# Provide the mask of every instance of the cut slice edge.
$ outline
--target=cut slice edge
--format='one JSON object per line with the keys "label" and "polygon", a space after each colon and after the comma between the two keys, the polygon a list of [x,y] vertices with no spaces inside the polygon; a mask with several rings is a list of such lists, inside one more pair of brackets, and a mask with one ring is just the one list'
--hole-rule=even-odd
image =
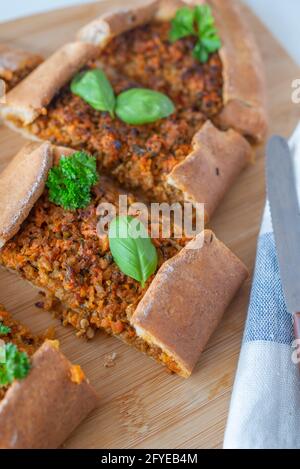
{"label": "cut slice edge", "polygon": [[138,335],[150,345],[155,345],[159,347],[173,360],[178,364],[179,374],[185,378],[189,377],[209,339],[219,323],[224,313],[240,287],[248,276],[248,271],[244,265],[209,229],[189,243],[179,254],[164,263],[159,270],[149,288],[138,305],[131,319],[131,323]]}

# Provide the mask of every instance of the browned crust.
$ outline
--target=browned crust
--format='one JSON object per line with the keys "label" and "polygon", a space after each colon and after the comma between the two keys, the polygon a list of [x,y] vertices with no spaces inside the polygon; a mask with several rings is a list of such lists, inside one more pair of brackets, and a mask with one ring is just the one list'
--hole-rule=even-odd
{"label": "browned crust", "polygon": [[40,55],[19,49],[6,44],[0,44],[0,77],[4,79],[11,79],[12,73],[21,70],[25,67],[33,68],[41,63],[43,59]]}
{"label": "browned crust", "polygon": [[170,21],[175,15],[177,10],[185,6],[189,6],[193,7],[196,4],[206,3],[206,0],[160,0],[159,2],[159,6],[158,8],[155,16],[157,20],[162,21]]}
{"label": "browned crust", "polygon": [[19,229],[21,224],[27,217],[31,209],[42,193],[44,189],[49,169],[52,165],[52,153],[50,144],[46,142],[41,144],[30,143],[24,146],[8,165],[0,175],[0,248],[7,241],[16,234]]}
{"label": "browned crust", "polygon": [[134,28],[151,20],[157,11],[159,4],[159,0],[145,0],[142,5],[128,6],[117,7],[113,8],[109,11],[104,13],[99,17],[86,25],[80,29],[77,35],[77,40],[97,45],[104,48],[111,39],[120,34],[126,31]]}
{"label": "browned crust", "polygon": [[218,30],[222,39],[223,45],[220,51],[223,67],[224,82],[223,91],[224,108],[219,117],[219,124],[225,128],[233,128],[245,135],[252,137],[256,142],[261,142],[265,139],[267,132],[266,92],[263,62],[254,37],[245,20],[239,4],[234,0],[227,2],[223,0],[208,0],[213,10]]}
{"label": "browned crust", "polygon": [[50,449],[59,447],[70,434],[91,411],[97,406],[98,398],[94,390],[86,380],[76,383],[71,380],[72,365],[60,352],[47,341],[42,346],[34,355],[32,361],[32,367],[29,374],[24,380],[15,382],[9,389],[5,397],[0,404],[0,449]]}
{"label": "browned crust", "polygon": [[168,183],[173,186],[182,191],[185,200],[194,203],[204,203],[207,216],[210,218],[226,193],[238,175],[250,160],[253,151],[249,143],[239,134],[233,130],[223,131],[218,130],[211,122],[207,121],[201,129],[195,135],[193,141],[193,151],[180,163],[176,165],[168,177]]}
{"label": "browned crust", "polygon": [[189,377],[211,335],[216,328],[224,313],[237,291],[248,275],[246,267],[226,246],[219,241],[211,231],[207,230],[204,233],[204,243],[201,249],[201,234],[184,248],[178,255],[163,264],[137,308],[131,320],[132,324],[140,336],[149,343],[153,343],[159,346],[176,361],[181,370],[181,375],[185,378]]}
{"label": "browned crust", "polygon": [[41,64],[27,77],[17,86],[6,95],[6,103],[1,112],[4,117],[18,119],[26,125],[34,121],[36,117],[42,113],[46,112],[46,108],[54,96],[60,89],[65,84],[69,81],[71,77],[87,63],[92,58],[96,56],[98,52],[98,48],[90,44],[86,44],[81,42],[73,42],[65,45],[59,49],[51,56]]}

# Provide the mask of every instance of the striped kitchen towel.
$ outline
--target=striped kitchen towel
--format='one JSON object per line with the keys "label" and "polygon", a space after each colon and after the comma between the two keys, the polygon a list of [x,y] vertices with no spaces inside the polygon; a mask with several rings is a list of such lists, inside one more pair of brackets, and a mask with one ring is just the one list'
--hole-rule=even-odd
{"label": "striped kitchen towel", "polygon": [[[293,330],[292,317],[286,309],[281,283],[268,201],[265,208],[261,230],[258,243],[256,264],[248,314],[240,356],[231,401],[224,442],[224,448],[253,448],[268,449],[300,448],[300,373],[297,365],[293,364],[292,357]],[[300,202],[300,124],[290,141],[290,146],[293,152],[298,196]]]}

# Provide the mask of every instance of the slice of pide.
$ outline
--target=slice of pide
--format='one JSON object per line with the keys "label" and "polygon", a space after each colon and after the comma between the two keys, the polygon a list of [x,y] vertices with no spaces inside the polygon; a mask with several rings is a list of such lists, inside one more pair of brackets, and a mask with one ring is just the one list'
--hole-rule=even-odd
{"label": "slice of pide", "polygon": [[[114,210],[111,222],[123,219],[119,211],[119,196],[125,194],[110,181],[102,177],[91,189],[90,199],[80,208],[69,210],[57,205],[66,200],[66,191],[53,186],[55,177],[66,187],[67,175],[62,180],[57,172],[63,162],[71,164],[80,153],[51,146],[55,167],[39,200],[32,202],[31,211],[17,232],[0,250],[0,264],[17,273],[47,294],[44,305],[45,309],[54,309],[64,325],[71,324],[77,331],[77,335],[92,338],[98,328],[114,335],[163,364],[170,370],[184,376],[188,375],[178,360],[158,344],[149,342],[138,335],[131,320],[131,316],[139,318],[142,311],[147,315],[151,308],[138,306],[149,290],[157,301],[162,292],[154,287],[164,279],[169,283],[183,275],[185,290],[192,299],[187,304],[190,317],[196,318],[200,306],[201,312],[199,322],[203,321],[202,328],[197,324],[199,346],[197,350],[197,357],[232,297],[244,279],[247,272],[241,262],[209,233],[205,234],[205,240],[212,238],[212,246],[193,253],[187,246],[188,240],[184,234],[176,235],[172,226],[169,235],[164,235],[161,229],[154,237],[135,245],[132,237],[124,236],[130,244],[121,239],[117,247],[121,249],[117,253],[115,240],[99,229],[100,218],[109,208]],[[74,166],[72,172],[70,202],[74,203],[85,191],[85,187],[80,184],[80,192],[73,186],[75,170]],[[187,324],[178,322],[178,328],[181,332],[181,343],[190,340]],[[141,210],[134,197],[128,194],[129,214]],[[146,275],[136,277],[136,271],[132,272],[132,265],[136,266],[136,262],[143,264],[141,270]],[[200,303],[197,291],[202,281],[206,292]],[[211,300],[215,295],[222,297],[213,311]],[[170,343],[174,334],[174,327],[170,321]],[[169,328],[166,322],[164,336],[169,337]],[[170,306],[177,300],[175,288]],[[228,268],[223,270],[223,255],[227,263]],[[92,161],[86,161],[86,167],[92,168]],[[215,272],[220,261],[220,275]],[[23,171],[32,172],[29,164]],[[57,203],[51,202],[50,197],[56,197]],[[185,282],[190,270],[190,283]],[[177,303],[182,301],[180,292]],[[206,274],[210,283],[203,279]],[[152,227],[149,219],[149,234]],[[41,154],[44,147],[40,144]],[[79,166],[81,175],[83,166]],[[133,255],[138,250],[139,255]],[[192,330],[195,324],[191,322]],[[8,191],[13,192],[12,186]],[[60,159],[65,154],[66,158]]]}
{"label": "slice of pide", "polygon": [[168,178],[168,183],[181,191],[184,195],[184,199],[194,203],[201,200],[207,200],[205,208],[208,214],[212,214],[215,210],[231,185],[240,172],[250,160],[252,152],[251,146],[241,135],[231,129],[225,132],[219,130],[208,121],[204,125],[195,135],[193,141],[193,151],[180,163],[174,167]]}
{"label": "slice of pide", "polygon": [[177,364],[180,374],[186,378],[190,375],[211,335],[216,328],[224,313],[239,288],[247,276],[247,271],[239,259],[226,247],[220,242],[210,230],[207,230],[184,247],[179,254],[166,262],[161,268],[144,296],[138,305],[131,319],[131,323],[134,327],[139,337],[143,338],[148,344],[160,347],[164,353],[167,360],[171,358]]}
{"label": "slice of pide", "polygon": [[38,116],[47,112],[46,108],[55,95],[71,77],[89,61],[96,53],[96,47],[92,45],[75,42],[67,44],[57,51],[48,59],[38,66],[31,74],[9,93],[9,100],[6,101],[6,105],[2,110],[3,116],[10,116],[26,124],[32,122]]}
{"label": "slice of pide", "polygon": [[58,341],[35,336],[25,327],[10,316],[4,308],[0,306],[0,337],[2,341],[1,351],[5,350],[5,354],[1,357],[0,408],[0,449],[39,449],[56,448],[61,445],[70,434],[96,406],[98,402],[98,397],[78,365],[72,365],[59,350]]}
{"label": "slice of pide", "polygon": [[4,80],[6,84],[6,88],[7,92],[10,90],[20,82],[44,60],[40,55],[19,49],[7,44],[0,44],[0,77]]}
{"label": "slice of pide", "polygon": [[[264,110],[262,70],[259,64],[258,51],[244,25],[241,14],[236,6],[218,1],[209,2],[217,22],[225,7],[228,26],[225,21],[218,27],[223,45],[220,51],[210,54],[206,62],[202,63],[192,54],[197,39],[190,35],[174,42],[169,41],[171,22],[179,7],[186,6],[186,2],[166,2],[148,1],[141,5],[110,10],[79,31],[76,42],[64,46],[49,58],[18,86],[8,94],[1,112],[7,123],[33,139],[48,140],[55,144],[84,150],[97,155],[99,171],[112,177],[129,190],[137,191],[150,201],[167,202],[171,203],[189,201],[204,203],[209,217],[250,157],[251,152],[244,135],[260,142],[264,138],[266,127]],[[127,122],[107,111],[100,111],[71,91],[71,81],[81,71],[94,71],[99,68],[105,73],[116,96],[132,88],[145,88],[168,95],[175,107],[175,112],[154,122],[140,124]],[[197,149],[198,158],[192,145],[193,137],[203,130],[208,121],[214,127],[219,140],[223,139],[226,150],[232,157],[226,158],[220,149],[221,145]],[[187,174],[192,171],[199,175],[196,189],[190,195],[185,186],[191,186]],[[218,167],[212,168],[223,156],[222,175],[217,178]],[[248,96],[245,84],[248,80],[234,77],[246,76],[248,70],[251,84]],[[237,49],[237,36],[233,31],[234,21],[242,38]],[[241,116],[232,117],[232,108],[240,110]],[[236,48],[237,53],[234,61],[230,58]],[[218,132],[218,128],[224,130],[231,129],[230,133]]]}

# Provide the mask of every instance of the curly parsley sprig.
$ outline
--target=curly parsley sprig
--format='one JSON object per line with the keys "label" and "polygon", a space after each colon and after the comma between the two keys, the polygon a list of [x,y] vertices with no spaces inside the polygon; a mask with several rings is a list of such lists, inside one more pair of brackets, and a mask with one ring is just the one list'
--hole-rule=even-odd
{"label": "curly parsley sprig", "polygon": [[5,386],[12,383],[16,379],[21,379],[25,378],[28,374],[30,369],[30,361],[28,355],[24,352],[19,351],[15,345],[9,342],[5,344],[5,362],[0,364],[0,386]]}
{"label": "curly parsley sprig", "polygon": [[47,185],[49,192],[49,198],[51,202],[62,207],[67,210],[74,210],[87,207],[91,200],[91,187],[96,184],[99,178],[96,167],[96,159],[88,154],[84,152],[79,151],[68,157],[62,156],[62,157],[58,166],[51,169],[48,176]]}
{"label": "curly parsley sprig", "polygon": [[208,62],[209,55],[219,50],[222,44],[215,25],[215,21],[210,6],[203,4],[205,5],[197,5],[192,9],[188,7],[184,7],[177,10],[175,18],[172,20],[169,38],[172,43],[182,38],[190,36],[196,36],[198,39],[193,51],[193,56],[202,63]]}

